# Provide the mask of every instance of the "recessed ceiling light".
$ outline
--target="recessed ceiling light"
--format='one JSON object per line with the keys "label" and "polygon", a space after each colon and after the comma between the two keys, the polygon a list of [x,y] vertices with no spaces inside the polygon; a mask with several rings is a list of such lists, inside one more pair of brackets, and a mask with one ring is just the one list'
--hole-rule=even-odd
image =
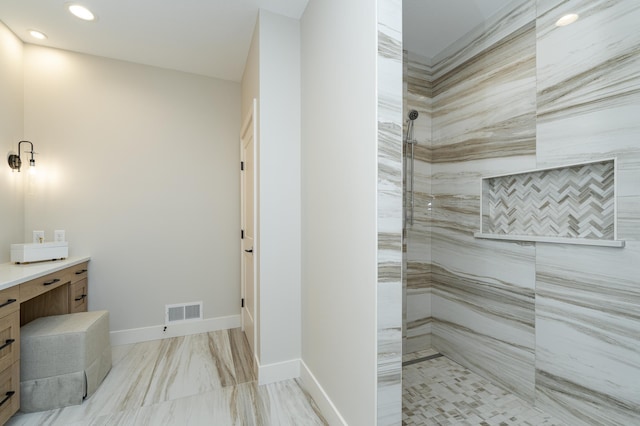
{"label": "recessed ceiling light", "polygon": [[41,40],[47,39],[47,35],[42,32],[37,30],[30,29],[32,30],[28,30],[29,34],[34,38]]}
{"label": "recessed ceiling light", "polygon": [[566,26],[571,24],[578,20],[579,16],[580,15],[574,14],[568,14],[561,17],[561,18],[556,21],[555,25],[560,27],[561,26]]}
{"label": "recessed ceiling light", "polygon": [[72,4],[68,6],[68,10],[75,16],[83,20],[90,21],[95,20],[95,16],[90,10],[85,7],[81,5],[76,4]]}

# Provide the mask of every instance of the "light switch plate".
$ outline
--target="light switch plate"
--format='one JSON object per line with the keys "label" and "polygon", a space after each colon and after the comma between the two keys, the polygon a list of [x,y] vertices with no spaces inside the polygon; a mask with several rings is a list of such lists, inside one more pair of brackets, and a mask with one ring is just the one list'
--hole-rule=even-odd
{"label": "light switch plate", "polygon": [[65,231],[63,230],[54,230],[54,241],[57,242],[64,242],[65,240]]}
{"label": "light switch plate", "polygon": [[45,231],[41,230],[34,230],[33,233],[33,243],[43,243],[45,238]]}

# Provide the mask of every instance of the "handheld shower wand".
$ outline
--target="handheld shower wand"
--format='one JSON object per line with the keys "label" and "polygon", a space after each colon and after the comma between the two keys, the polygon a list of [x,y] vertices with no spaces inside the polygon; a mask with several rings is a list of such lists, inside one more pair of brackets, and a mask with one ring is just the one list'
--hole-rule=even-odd
{"label": "handheld shower wand", "polygon": [[413,144],[415,141],[413,138],[413,129],[414,121],[418,118],[419,114],[416,110],[410,110],[408,117],[407,132],[405,142]]}

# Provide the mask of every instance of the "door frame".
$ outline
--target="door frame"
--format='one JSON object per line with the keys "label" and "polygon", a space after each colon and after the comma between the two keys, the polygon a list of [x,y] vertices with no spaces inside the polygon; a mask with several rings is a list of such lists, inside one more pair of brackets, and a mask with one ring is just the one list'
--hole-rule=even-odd
{"label": "door frame", "polygon": [[[241,167],[240,174],[241,228],[244,232],[245,218],[245,201],[244,197],[245,179],[245,169],[246,165],[244,155],[244,145],[245,135],[248,131],[252,131],[253,135],[253,205],[253,254],[251,257],[253,264],[253,280],[251,287],[253,291],[254,312],[249,313],[253,319],[253,342],[250,342],[253,350],[254,359],[258,361],[258,344],[259,324],[257,314],[258,287],[257,284],[258,267],[257,256],[259,255],[256,249],[258,245],[257,228],[258,201],[257,191],[258,187],[257,160],[257,146],[258,142],[257,133],[257,99],[254,98],[250,110],[244,120],[241,128],[240,137],[240,158],[245,167]],[[247,289],[245,277],[245,267],[244,242],[241,238],[240,248],[241,294],[242,300],[246,300]],[[243,302],[241,310],[241,318],[242,330],[245,331],[245,311],[248,307]]]}

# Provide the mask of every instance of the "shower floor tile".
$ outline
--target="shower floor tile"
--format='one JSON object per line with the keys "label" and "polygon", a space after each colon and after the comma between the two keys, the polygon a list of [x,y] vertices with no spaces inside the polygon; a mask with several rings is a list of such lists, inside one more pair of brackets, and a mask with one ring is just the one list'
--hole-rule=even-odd
{"label": "shower floor tile", "polygon": [[[440,357],[409,365],[403,366],[403,425],[409,426],[416,425],[474,425],[489,426],[518,425],[537,426],[541,425],[554,426],[565,426],[563,423],[544,413],[512,393],[496,385],[445,357]],[[438,352],[427,350],[402,357],[404,362],[432,355]]]}

